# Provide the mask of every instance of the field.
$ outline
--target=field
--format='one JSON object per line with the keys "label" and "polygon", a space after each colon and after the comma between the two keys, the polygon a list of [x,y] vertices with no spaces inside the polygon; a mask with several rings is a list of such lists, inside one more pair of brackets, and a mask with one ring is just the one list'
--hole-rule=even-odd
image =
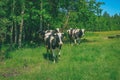
{"label": "field", "polygon": [[0,80],[120,80],[120,38],[116,38],[108,39],[108,36],[117,35],[115,34],[120,34],[120,31],[110,31],[106,32],[86,32],[86,35],[84,36],[82,41],[80,45],[71,45],[68,43],[64,43],[63,48],[62,46],[61,56],[60,60],[56,63],[54,64],[52,61],[45,59],[44,55],[46,52],[44,45],[42,46],[37,47],[33,48],[24,48],[12,51],[13,52],[9,52],[9,58],[4,60],[0,62]]}

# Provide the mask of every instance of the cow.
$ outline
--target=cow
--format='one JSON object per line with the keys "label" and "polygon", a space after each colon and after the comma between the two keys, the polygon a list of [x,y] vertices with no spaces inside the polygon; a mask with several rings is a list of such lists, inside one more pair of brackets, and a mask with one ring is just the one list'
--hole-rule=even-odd
{"label": "cow", "polygon": [[75,29],[71,28],[68,30],[67,29],[69,40],[70,38],[70,43],[74,42],[75,44],[79,43],[80,45],[80,40],[83,35],[84,37],[85,31],[85,29],[83,29],[73,28]]}
{"label": "cow", "polygon": [[[53,62],[55,63],[56,61],[60,56],[61,46],[62,48],[63,43],[62,38],[63,40],[63,33],[59,32],[55,32],[55,33],[48,34],[48,36],[45,36],[45,43],[47,51],[47,54],[50,52],[52,55]],[[58,52],[56,54],[56,50],[57,48]]]}
{"label": "cow", "polygon": [[64,32],[63,34],[59,28],[54,29],[56,30],[51,30],[39,31],[40,36],[41,36],[44,41],[46,48],[47,52],[46,57],[53,60],[54,64],[56,62],[58,58],[60,58],[61,49],[63,42],[63,36]]}

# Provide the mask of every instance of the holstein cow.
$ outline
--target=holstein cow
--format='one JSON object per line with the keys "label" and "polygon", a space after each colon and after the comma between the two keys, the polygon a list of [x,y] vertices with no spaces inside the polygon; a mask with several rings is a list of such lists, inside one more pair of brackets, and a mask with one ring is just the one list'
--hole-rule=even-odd
{"label": "holstein cow", "polygon": [[[59,29],[55,29],[57,30],[53,30],[51,31],[45,32],[44,37],[44,39],[47,51],[47,55],[50,53],[51,55],[52,53],[52,58],[54,62],[55,63],[58,58],[59,56],[60,58],[60,53],[63,42],[62,40],[63,36],[63,33],[60,32]],[[56,51],[57,49],[58,53]],[[50,58],[51,57],[49,57],[49,58]],[[47,57],[48,57],[48,56],[47,56]]]}
{"label": "holstein cow", "polygon": [[80,38],[84,35],[85,31],[85,29],[80,29],[74,28],[76,29],[70,28],[71,29],[67,30],[69,39],[70,39],[70,43],[74,42],[75,44],[78,43],[80,44]]}

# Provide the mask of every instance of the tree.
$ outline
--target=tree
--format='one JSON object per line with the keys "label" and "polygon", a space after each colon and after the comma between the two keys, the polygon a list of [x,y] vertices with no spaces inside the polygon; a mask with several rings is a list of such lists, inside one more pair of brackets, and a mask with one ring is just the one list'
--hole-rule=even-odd
{"label": "tree", "polygon": [[24,18],[25,5],[25,0],[21,0],[20,2],[21,6],[21,11],[20,15],[21,17],[20,26],[19,30],[20,28],[19,35],[19,41],[18,39],[19,43],[19,47],[23,46],[22,45],[22,41],[23,33],[23,28],[24,20],[23,16]]}
{"label": "tree", "polygon": [[111,22],[110,15],[105,11],[103,14],[104,20],[103,25],[104,23],[103,29],[105,30],[109,29],[107,30],[111,30]]}
{"label": "tree", "polygon": [[112,20],[113,24],[112,22],[113,26],[111,27],[116,30],[118,30],[116,29],[120,30],[120,25],[119,27],[120,23],[120,15],[118,15],[117,13],[113,15]]}
{"label": "tree", "polygon": [[22,44],[30,44],[30,42],[41,42],[41,41],[38,36],[38,31],[43,30],[50,29],[54,29],[58,27],[61,28],[61,27],[65,30],[71,27],[78,28],[84,28],[87,30],[97,31],[108,30],[120,30],[120,26],[119,28],[120,22],[120,15],[118,14],[113,15],[115,16],[111,16],[106,12],[104,12],[102,16],[102,9],[99,7],[105,3],[101,2],[97,2],[96,0],[36,0],[38,1],[30,0],[1,0],[0,3],[0,35],[5,35],[5,39],[4,42],[8,44],[10,44],[10,46],[17,45],[19,46],[17,47],[22,47]]}

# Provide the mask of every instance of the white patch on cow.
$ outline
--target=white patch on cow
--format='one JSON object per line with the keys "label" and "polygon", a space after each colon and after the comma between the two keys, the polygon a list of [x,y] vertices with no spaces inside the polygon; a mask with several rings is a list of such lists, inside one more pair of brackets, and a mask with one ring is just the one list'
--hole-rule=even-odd
{"label": "white patch on cow", "polygon": [[60,32],[60,29],[58,28],[56,28],[57,32]]}
{"label": "white patch on cow", "polygon": [[60,43],[58,44],[62,45],[63,43],[61,39],[63,33],[57,33],[60,41]]}
{"label": "white patch on cow", "polygon": [[75,44],[77,43],[76,39],[74,40]]}
{"label": "white patch on cow", "polygon": [[54,30],[47,30],[46,29],[45,34],[50,33],[54,32],[52,31]]}
{"label": "white patch on cow", "polygon": [[68,31],[67,29],[68,34],[71,35],[71,31],[72,29],[71,27]]}
{"label": "white patch on cow", "polygon": [[70,34],[70,31],[72,30],[67,30],[68,34]]}
{"label": "white patch on cow", "polygon": [[54,38],[52,35],[50,38],[50,44]]}
{"label": "white patch on cow", "polygon": [[50,31],[49,33],[47,33],[46,32],[45,37],[49,37],[47,36],[51,35]]}
{"label": "white patch on cow", "polygon": [[61,53],[61,49],[59,48],[58,48],[58,53],[59,57]]}
{"label": "white patch on cow", "polygon": [[51,34],[52,33],[46,33],[44,38],[45,42],[46,40]]}
{"label": "white patch on cow", "polygon": [[59,48],[58,59],[60,59],[61,51]]}
{"label": "white patch on cow", "polygon": [[72,31],[72,38],[74,38],[75,30],[74,28]]}
{"label": "white patch on cow", "polygon": [[85,29],[81,29],[81,30],[84,36]]}
{"label": "white patch on cow", "polygon": [[72,33],[74,34],[76,30],[74,29]]}
{"label": "white patch on cow", "polygon": [[61,52],[60,49],[58,54],[60,57]]}
{"label": "white patch on cow", "polygon": [[81,30],[79,29],[75,29],[75,33],[74,31],[75,34]]}

